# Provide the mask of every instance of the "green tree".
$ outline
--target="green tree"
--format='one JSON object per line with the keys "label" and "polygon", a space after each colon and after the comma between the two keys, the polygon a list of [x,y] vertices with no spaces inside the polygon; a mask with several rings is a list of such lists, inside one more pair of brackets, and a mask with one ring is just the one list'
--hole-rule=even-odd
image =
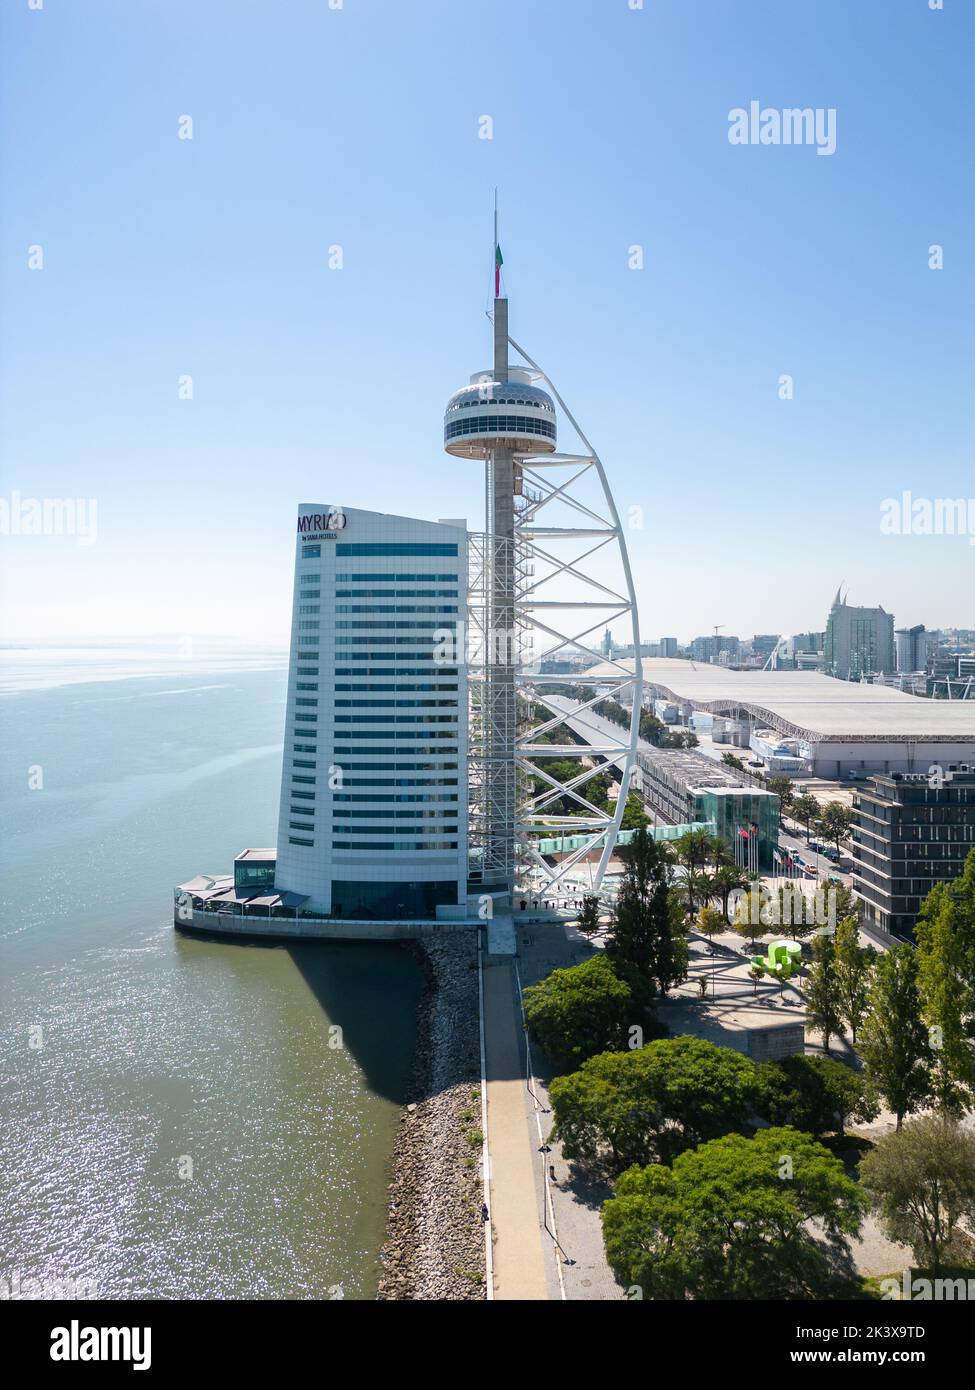
{"label": "green tree", "polygon": [[769,931],[801,941],[810,936],[817,927],[814,898],[807,894],[799,884],[787,881],[779,884],[766,896],[763,907],[763,915]]}
{"label": "green tree", "polygon": [[688,915],[693,916],[696,910],[695,889],[700,883],[700,877],[709,862],[713,860],[718,853],[721,842],[707,831],[694,829],[684,833],[673,842],[673,850],[678,862],[684,870],[686,889]]}
{"label": "green tree", "polygon": [[812,962],[809,970],[806,989],[806,1026],[822,1033],[824,1053],[829,1054],[831,1038],[842,1033],[842,1006],[837,975],[834,940],[827,935],[819,935],[812,943]]}
{"label": "green tree", "polygon": [[975,1081],[975,1056],[966,1026],[969,997],[964,977],[965,955],[962,937],[956,922],[956,907],[949,885],[936,885],[926,902],[924,918],[918,920],[914,931],[917,944],[918,980],[922,1019],[927,1027],[932,1059],[931,1074],[933,1095],[938,1108],[945,1113],[962,1113],[975,1103],[972,1092]]}
{"label": "green tree", "polygon": [[[967,990],[969,1011],[975,1012],[975,847],[967,855],[961,876],[951,884],[952,899],[955,905],[955,926],[961,945],[963,960],[963,974]],[[927,916],[923,905],[919,917],[923,921]]]}
{"label": "green tree", "polygon": [[574,1075],[553,1079],[549,1091],[555,1122],[552,1134],[562,1143],[565,1156],[593,1167],[607,1166],[617,1172],[633,1163],[665,1162],[684,1149],[734,1130],[748,1128],[758,1093],[756,1066],[740,1053],[687,1035],[650,1042],[643,1049],[602,1054],[588,1059]]}
{"label": "green tree", "polygon": [[723,932],[727,924],[724,914],[713,908],[706,906],[700,909],[697,915],[696,922],[697,930],[710,940],[714,934]]}
{"label": "green tree", "polygon": [[862,1124],[877,1117],[878,1106],[862,1075],[841,1062],[823,1056],[796,1054],[759,1066],[759,1113],[772,1125],[789,1125],[818,1137],[833,1130],[842,1136],[848,1119]]}
{"label": "green tree", "polygon": [[742,759],[729,751],[724,751],[721,756],[721,761],[726,765],[740,771],[745,771],[745,765]]}
{"label": "green tree", "polygon": [[872,946],[860,946],[858,925],[855,918],[846,917],[837,924],[835,936],[835,959],[841,1018],[850,1030],[853,1043],[856,1047],[858,1032],[867,1014],[869,990],[877,953]]}
{"label": "green tree", "polygon": [[778,774],[768,778],[767,789],[779,797],[782,815],[786,814],[794,801],[795,796],[791,779],[784,774]]}
{"label": "green tree", "polygon": [[803,794],[793,800],[791,808],[792,814],[799,823],[804,826],[807,842],[810,837],[810,828],[813,821],[818,817],[820,810],[820,805],[817,799],[809,794]]}
{"label": "green tree", "polygon": [[626,830],[635,829],[641,826],[646,827],[651,823],[643,803],[637,793],[631,791],[627,797],[621,822],[621,829]]}
{"label": "green tree", "polygon": [[699,745],[699,739],[694,731],[684,728],[666,729],[662,746],[675,749],[694,748]]}
{"label": "green tree", "polygon": [[905,1117],[924,1105],[930,1097],[930,1051],[921,1013],[921,1003],[917,985],[917,959],[914,947],[905,942],[880,955],[876,963],[868,998],[868,1007],[859,1038],[859,1050],[868,1084],[882,1096],[895,1117],[898,1131]]}
{"label": "green tree", "polygon": [[584,895],[581,907],[576,923],[578,930],[589,938],[594,935],[600,930],[601,924],[600,916],[601,912],[601,904],[599,898],[594,895]]}
{"label": "green tree", "polygon": [[827,908],[830,925],[834,927],[847,917],[859,921],[860,905],[850,889],[844,884],[831,882],[827,879],[821,879],[817,885],[817,893],[821,893]]}
{"label": "green tree", "polygon": [[771,929],[764,918],[765,906],[768,900],[768,894],[756,887],[740,898],[735,914],[733,925],[735,932],[752,945],[771,935]]}
{"label": "green tree", "polygon": [[[844,1172],[841,1162],[809,1136],[791,1128],[771,1128],[748,1138],[733,1133],[678,1156],[670,1169],[657,1165],[631,1169],[620,1177],[613,1197],[604,1204],[602,1218],[607,1258],[619,1283],[641,1287],[644,1298],[710,1300],[797,1300],[848,1296],[856,1283],[847,1239],[858,1234],[868,1201]],[[820,1228],[819,1238],[809,1227],[814,1221]]]}
{"label": "green tree", "polygon": [[730,899],[732,894],[744,890],[748,885],[749,880],[743,869],[732,864],[720,864],[711,878],[711,887],[713,896],[720,901],[722,914],[726,923],[730,922]]}
{"label": "green tree", "polygon": [[648,711],[644,711],[640,716],[639,727],[639,736],[643,741],[648,742],[654,746],[662,746],[667,732],[666,725],[656,716]]}
{"label": "green tree", "polygon": [[839,855],[841,842],[847,838],[851,826],[856,817],[852,809],[837,801],[829,801],[821,810],[816,819],[817,828],[822,837],[831,843]]}
{"label": "green tree", "polygon": [[630,986],[617,976],[605,954],[599,953],[578,966],[554,970],[538,984],[524,989],[524,1007],[527,1030],[555,1066],[564,1071],[572,1070],[599,1053],[626,1047],[629,1029],[636,1021],[636,1011]]}
{"label": "green tree", "polygon": [[972,1263],[973,1243],[962,1223],[970,1229],[975,1221],[975,1136],[945,1115],[932,1115],[910,1122],[897,1132],[883,1137],[860,1163],[860,1181],[873,1200],[888,1239],[911,1246],[916,1262],[937,1278],[946,1265]]}
{"label": "green tree", "polygon": [[649,998],[664,994],[687,975],[688,943],[679,902],[670,885],[670,860],[665,843],[656,841],[644,827],[638,827],[629,843],[620,847],[618,853],[623,866],[622,878],[614,905],[607,950],[622,972],[641,980]]}

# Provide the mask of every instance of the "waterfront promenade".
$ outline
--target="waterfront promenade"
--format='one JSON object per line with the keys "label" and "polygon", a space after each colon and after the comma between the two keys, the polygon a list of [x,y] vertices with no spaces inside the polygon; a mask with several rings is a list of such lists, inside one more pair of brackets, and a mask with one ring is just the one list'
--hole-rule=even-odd
{"label": "waterfront promenade", "polygon": [[590,1189],[549,1138],[552,1120],[544,1079],[540,1077],[523,1028],[520,988],[535,983],[555,968],[569,966],[592,954],[592,948],[575,929],[560,922],[518,922],[511,945],[518,956],[484,957],[485,1060],[495,1299],[556,1300],[621,1299],[625,1295],[615,1282],[605,1260],[599,1211],[605,1191]]}
{"label": "waterfront promenade", "polygon": [[533,1145],[526,1115],[525,1043],[513,960],[509,957],[485,958],[483,976],[484,994],[485,1056],[494,1270],[494,1298],[501,1300],[544,1300],[549,1297],[536,1178],[539,1157]]}

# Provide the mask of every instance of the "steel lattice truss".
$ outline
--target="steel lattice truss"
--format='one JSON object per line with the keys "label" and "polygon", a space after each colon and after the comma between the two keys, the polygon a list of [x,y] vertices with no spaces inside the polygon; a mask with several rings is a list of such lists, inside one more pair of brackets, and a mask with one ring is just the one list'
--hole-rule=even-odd
{"label": "steel lattice truss", "polygon": [[[622,526],[602,465],[549,379],[513,340],[508,340],[549,389],[582,442],[583,454],[517,455],[514,541],[473,534],[470,547],[468,671],[471,695],[471,758],[470,781],[472,863],[482,866],[485,880],[514,882],[516,890],[544,896],[585,862],[592,889],[598,892],[616,841],[635,763],[642,699],[642,678],[638,614]],[[491,569],[514,565],[514,628],[510,659],[515,671],[516,729],[509,731],[510,711],[496,709],[491,679],[490,643],[497,640],[491,601]],[[624,619],[636,653],[633,671],[599,651],[601,630]],[[616,765],[621,779],[618,799],[604,807],[588,799],[584,791],[598,769],[592,763]],[[536,848],[539,839],[584,835],[583,844],[552,866]],[[542,673],[543,662],[582,656],[585,667],[601,665],[601,675]],[[605,722],[593,710],[605,698],[629,707],[628,727]],[[509,826],[499,809],[514,805],[515,824]],[[538,758],[558,761],[554,770],[536,765]]]}

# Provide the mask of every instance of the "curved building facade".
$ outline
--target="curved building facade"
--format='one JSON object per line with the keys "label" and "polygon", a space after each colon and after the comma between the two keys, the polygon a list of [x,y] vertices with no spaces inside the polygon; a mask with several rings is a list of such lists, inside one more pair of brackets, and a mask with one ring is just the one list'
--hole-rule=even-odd
{"label": "curved building facade", "polygon": [[438,907],[467,901],[467,697],[462,634],[466,629],[467,534],[464,522],[441,523],[318,504],[301,506],[298,513],[292,626],[275,888],[308,899],[304,910],[355,919],[431,917]]}

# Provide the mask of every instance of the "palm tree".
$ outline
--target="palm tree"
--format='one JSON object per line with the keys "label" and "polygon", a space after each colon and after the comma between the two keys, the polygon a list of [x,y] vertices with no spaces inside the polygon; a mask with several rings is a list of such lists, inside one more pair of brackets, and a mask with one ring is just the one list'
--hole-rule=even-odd
{"label": "palm tree", "polygon": [[677,861],[685,871],[685,891],[689,915],[693,915],[696,907],[695,880],[710,860],[714,859],[722,842],[705,830],[694,829],[686,832],[673,842],[673,848]]}
{"label": "palm tree", "polygon": [[741,867],[732,864],[724,863],[717,868],[711,880],[711,885],[714,897],[720,899],[722,913],[726,922],[730,922],[729,911],[729,904],[731,893],[746,888],[749,882],[749,877]]}

